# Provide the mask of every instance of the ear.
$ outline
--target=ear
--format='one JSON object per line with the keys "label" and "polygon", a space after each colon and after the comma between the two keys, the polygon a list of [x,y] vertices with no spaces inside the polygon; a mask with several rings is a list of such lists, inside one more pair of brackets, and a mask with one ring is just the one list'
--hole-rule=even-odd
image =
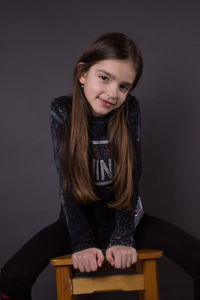
{"label": "ear", "polygon": [[87,76],[87,72],[83,73],[82,71],[82,67],[84,64],[85,63],[82,62],[78,63],[78,68],[79,78],[79,82],[82,84],[84,84]]}

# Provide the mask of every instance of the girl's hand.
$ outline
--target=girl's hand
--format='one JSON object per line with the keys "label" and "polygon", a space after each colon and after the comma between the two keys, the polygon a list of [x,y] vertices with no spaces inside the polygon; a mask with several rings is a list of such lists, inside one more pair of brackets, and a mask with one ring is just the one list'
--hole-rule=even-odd
{"label": "girl's hand", "polygon": [[97,248],[90,248],[76,252],[72,254],[72,260],[74,268],[80,270],[80,272],[88,272],[95,271],[100,267],[102,266],[104,260],[104,256],[101,250]]}
{"label": "girl's hand", "polygon": [[116,268],[127,268],[131,267],[131,265],[137,262],[137,253],[135,248],[124,246],[112,246],[106,250],[106,259],[110,264]]}

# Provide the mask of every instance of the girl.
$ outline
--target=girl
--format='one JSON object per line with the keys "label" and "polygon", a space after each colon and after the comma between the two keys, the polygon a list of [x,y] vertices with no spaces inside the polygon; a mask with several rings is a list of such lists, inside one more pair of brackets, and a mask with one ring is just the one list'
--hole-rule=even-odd
{"label": "girl", "polygon": [[200,242],[182,230],[167,222],[144,213],[138,189],[141,169],[140,148],[140,112],[138,100],[131,93],[141,77],[143,64],[141,54],[135,43],[122,33],[109,33],[101,36],[90,45],[77,62],[74,73],[74,86],[73,95],[64,96],[54,99],[51,104],[50,111],[51,130],[55,161],[59,177],[59,191],[61,202],[61,211],[57,221],[42,230],[26,243],[2,268],[0,281],[1,299],[24,300],[31,300],[31,289],[38,276],[47,265],[52,257],[72,253],[73,267],[82,272],[96,271],[106,260],[116,268],[128,268],[137,261],[137,253],[136,248],[157,248],[164,249],[165,255],[171,259],[185,270],[194,280],[195,300],[200,299],[200,257]]}

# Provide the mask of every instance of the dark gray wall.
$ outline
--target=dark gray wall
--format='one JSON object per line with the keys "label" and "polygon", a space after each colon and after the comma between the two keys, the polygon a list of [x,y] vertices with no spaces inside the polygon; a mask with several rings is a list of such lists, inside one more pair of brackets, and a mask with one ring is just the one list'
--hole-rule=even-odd
{"label": "dark gray wall", "polygon": [[[1,246],[0,263],[1,267],[33,234],[57,219],[60,205],[57,187],[58,183],[55,167],[51,162],[52,152],[49,123],[49,105],[52,98],[69,93],[72,87],[72,73],[75,62],[90,42],[99,35],[105,32],[117,31],[124,32],[137,42],[143,54],[144,62],[144,74],[135,92],[141,104],[142,116],[142,139],[143,173],[141,181],[141,190],[145,211],[151,214],[165,219],[179,226],[196,237],[200,238],[199,201],[199,193],[200,148],[199,135],[200,123],[199,119],[200,107],[199,99],[200,91],[199,84],[200,72],[199,64],[200,40],[199,1],[89,1],[22,1],[0,1],[0,23],[1,49],[0,60],[1,104],[1,173],[1,200],[0,204]],[[173,299],[192,299],[192,280],[179,267],[164,257],[159,263],[161,294],[162,300]],[[49,265],[40,275],[33,289],[33,299],[55,299],[56,295],[54,268]],[[122,298],[119,292],[116,297]]]}

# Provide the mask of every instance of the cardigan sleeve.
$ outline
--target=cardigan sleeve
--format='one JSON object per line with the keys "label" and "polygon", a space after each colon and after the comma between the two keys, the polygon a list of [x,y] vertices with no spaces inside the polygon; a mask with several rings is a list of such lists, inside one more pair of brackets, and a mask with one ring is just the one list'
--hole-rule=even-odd
{"label": "cardigan sleeve", "polygon": [[66,108],[66,103],[67,99],[63,97],[60,97],[52,100],[50,107],[50,122],[51,134],[53,146],[54,158],[59,179],[59,193],[61,204],[64,214],[71,239],[72,243],[72,253],[93,247],[97,247],[92,229],[89,224],[84,214],[83,207],[76,202],[73,195],[68,193],[67,197],[63,195],[62,185],[63,171],[61,167],[61,163],[59,157],[59,148],[62,137],[64,133],[65,126],[68,115]]}
{"label": "cardigan sleeve", "polygon": [[[136,225],[139,221],[137,215],[137,206],[141,205],[138,189],[141,172],[141,117],[139,103],[137,99],[132,96],[129,100],[129,127],[131,135],[132,143],[134,148],[135,162],[135,168],[133,168],[134,193],[132,197],[132,202],[131,200],[132,207],[129,211],[121,209],[116,211],[116,225],[110,237],[109,242],[107,248],[117,245],[121,245],[131,247],[135,247],[134,236],[135,229]],[[143,215],[141,213],[140,217]]]}

